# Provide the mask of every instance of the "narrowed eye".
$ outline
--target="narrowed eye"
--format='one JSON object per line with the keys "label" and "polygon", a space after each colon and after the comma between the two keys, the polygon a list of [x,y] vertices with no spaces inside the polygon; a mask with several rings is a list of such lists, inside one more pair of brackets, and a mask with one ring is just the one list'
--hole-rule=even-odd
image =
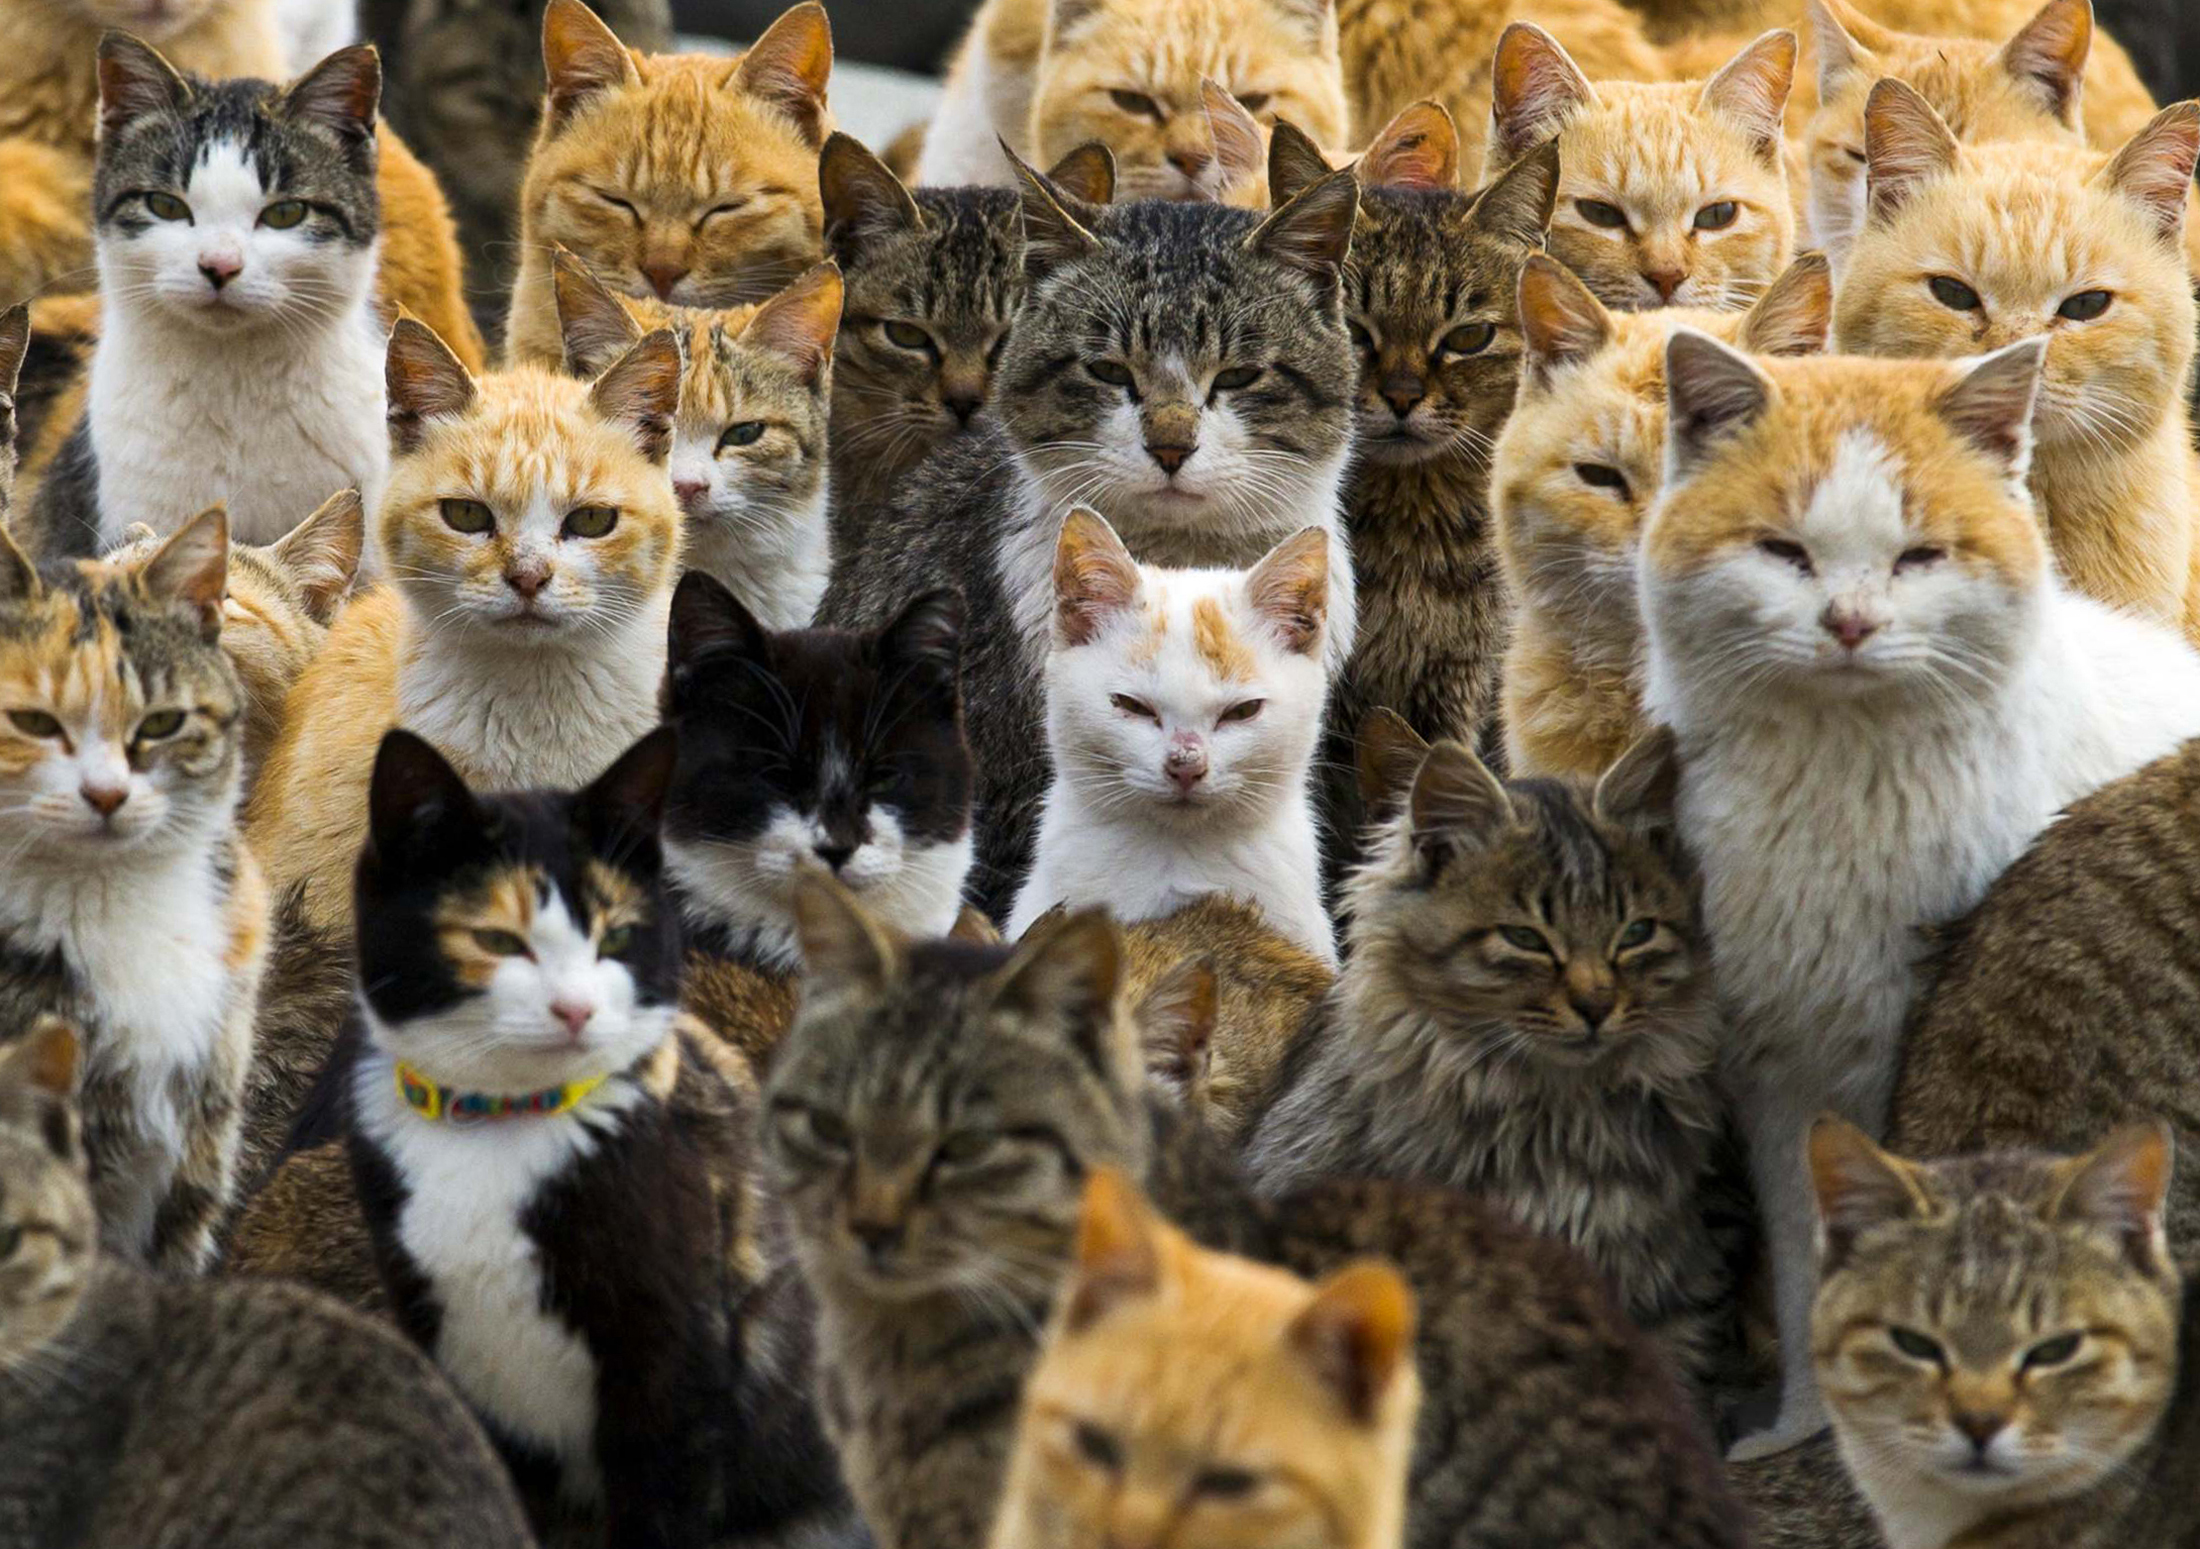
{"label": "narrowed eye", "polygon": [[1616,945],[1621,951],[1639,947],[1648,943],[1656,933],[1656,921],[1648,919],[1639,919],[1629,923],[1620,934]]}
{"label": "narrowed eye", "polygon": [[468,534],[483,534],[493,531],[495,524],[494,515],[489,506],[478,500],[458,498],[445,498],[439,502],[442,518],[447,526],[456,531]]}
{"label": "narrowed eye", "polygon": [[1868,165],[1868,156],[1864,149],[1843,147],[1843,152],[1851,161],[1860,166]]}
{"label": "narrowed eye", "polygon": [[1193,1491],[1199,1495],[1216,1500],[1241,1500],[1252,1494],[1259,1484],[1258,1476],[1246,1469],[1231,1467],[1216,1467],[1201,1471],[1193,1480]]}
{"label": "narrowed eye", "polygon": [[1982,300],[1976,290],[1964,282],[1948,276],[1932,276],[1928,282],[1928,288],[1935,299],[1949,309],[1961,312],[1976,311],[1982,307]]}
{"label": "narrowed eye", "polygon": [[1733,226],[1738,216],[1738,204],[1733,201],[1718,201],[1700,208],[1693,217],[1693,225],[1696,230],[1711,231],[1723,230]]}
{"label": "narrowed eye", "polygon": [[1165,115],[1156,100],[1147,94],[1127,90],[1111,89],[1109,94],[1116,107],[1128,114],[1147,117],[1159,122],[1163,120]]}
{"label": "narrowed eye", "polygon": [[1265,700],[1256,698],[1242,701],[1226,709],[1218,719],[1218,724],[1240,723],[1252,720],[1260,714],[1265,705]]}
{"label": "narrowed eye", "polygon": [[766,427],[762,420],[731,423],[722,433],[717,444],[718,451],[755,444],[761,438]]}
{"label": "narrowed eye", "polygon": [[2065,299],[2057,309],[2057,315],[2069,321],[2085,322],[2097,319],[2107,310],[2113,298],[2111,291],[2095,289],[2076,293]]}
{"label": "narrowed eye", "polygon": [[170,222],[192,220],[192,212],[185,201],[171,194],[163,192],[149,192],[144,197],[147,208],[157,219]]}
{"label": "narrowed eye", "polygon": [[1235,93],[1239,102],[1248,112],[1257,113],[1266,107],[1271,100],[1271,94],[1266,92],[1249,92],[1247,93]]}
{"label": "narrowed eye", "polygon": [[263,210],[259,218],[259,224],[272,229],[289,229],[298,226],[306,217],[309,208],[304,202],[296,200],[285,200],[270,205]]}
{"label": "narrowed eye", "polygon": [[1455,327],[1442,338],[1441,347],[1443,352],[1458,356],[1472,356],[1486,349],[1494,339],[1496,331],[1495,325],[1487,321]]}
{"label": "narrowed eye", "polygon": [[983,1132],[952,1133],[938,1148],[936,1154],[938,1160],[950,1166],[966,1165],[979,1161],[995,1150],[1001,1138],[998,1134]]}
{"label": "narrowed eye", "polygon": [[185,719],[184,711],[176,710],[162,710],[146,716],[138,725],[136,735],[138,740],[156,741],[172,736],[182,729]]}
{"label": "narrowed eye", "polygon": [[565,535],[585,539],[599,539],[611,533],[618,524],[619,508],[606,505],[586,505],[576,508],[567,515],[563,530]]}
{"label": "narrowed eye", "polygon": [[1078,1451],[1090,1464],[1114,1472],[1122,1467],[1124,1459],[1121,1445],[1114,1436],[1099,1427],[1086,1422],[1080,1422],[1075,1426],[1073,1434]]}
{"label": "narrowed eye", "polygon": [[730,202],[718,205],[708,210],[695,222],[698,227],[713,219],[736,213],[744,206],[745,200],[736,199]]}
{"label": "narrowed eye", "polygon": [[1373,339],[1368,329],[1358,321],[1348,318],[1346,324],[1349,340],[1356,349],[1364,353],[1372,352],[1375,348]]}
{"label": "narrowed eye", "polygon": [[1623,473],[1616,468],[1606,465],[1590,463],[1575,463],[1572,470],[1582,482],[1596,488],[1612,490],[1623,498],[1628,498],[1631,493],[1631,486]]}
{"label": "narrowed eye", "polygon": [[639,224],[640,220],[639,212],[631,202],[621,197],[596,189],[596,196],[606,204],[622,212]]}
{"label": "narrowed eye", "polygon": [[506,957],[531,955],[528,945],[524,938],[513,932],[493,929],[476,929],[471,934],[476,945],[482,950],[492,955]]}
{"label": "narrowed eye", "polygon": [[1928,1336],[1911,1329],[1897,1326],[1889,1328],[1889,1338],[1900,1352],[1915,1360],[1945,1365],[1945,1352],[1940,1344]]}
{"label": "narrowed eye", "polygon": [[59,736],[62,731],[61,723],[49,713],[38,711],[8,711],[8,719],[16,730],[29,737],[45,739]]}
{"label": "narrowed eye", "polygon": [[1917,546],[1904,551],[1896,558],[1895,573],[1901,573],[1934,565],[1946,557],[1946,549],[1936,546]]}
{"label": "narrowed eye", "polygon": [[1128,389],[1134,386],[1134,377],[1130,370],[1118,362],[1107,360],[1094,360],[1086,362],[1086,369],[1095,380],[1112,387]]}
{"label": "narrowed eye", "polygon": [[604,932],[598,942],[598,958],[616,957],[630,948],[634,941],[636,933],[634,927],[622,924]]}
{"label": "narrowed eye", "polygon": [[895,345],[905,349],[929,352],[933,347],[933,340],[926,330],[916,325],[900,321],[889,321],[883,324],[883,330],[888,340]]}
{"label": "narrowed eye", "polygon": [[1607,202],[1589,199],[1576,199],[1575,206],[1578,215],[1589,225],[1603,229],[1624,229],[1629,224],[1625,213],[1617,207]]}
{"label": "narrowed eye", "polygon": [[1117,693],[1110,696],[1110,703],[1118,711],[1124,714],[1153,721],[1159,725],[1160,718],[1151,705],[1144,701],[1129,695]]}
{"label": "narrowed eye", "polygon": [[2059,1366],[2067,1363],[2077,1354],[2082,1342],[2082,1334],[2074,1332],[2035,1344],[2024,1356],[2022,1365],[2027,1371]]}
{"label": "narrowed eye", "polygon": [[1760,552],[1794,566],[1806,575],[1811,574],[1813,570],[1811,559],[1806,549],[1801,545],[1788,540],[1772,538],[1758,540],[1757,547]]}
{"label": "narrowed eye", "polygon": [[1549,956],[1553,955],[1546,939],[1540,932],[1532,928],[1516,926],[1500,927],[1500,935],[1508,944],[1519,950]]}
{"label": "narrowed eye", "polygon": [[1215,391],[1235,391],[1251,386],[1261,378],[1263,370],[1257,367],[1243,367],[1228,369],[1217,373],[1211,382]]}

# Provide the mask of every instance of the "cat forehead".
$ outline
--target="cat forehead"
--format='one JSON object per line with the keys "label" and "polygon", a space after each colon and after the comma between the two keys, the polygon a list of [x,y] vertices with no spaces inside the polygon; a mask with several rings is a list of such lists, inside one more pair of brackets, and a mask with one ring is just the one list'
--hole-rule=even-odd
{"label": "cat forehead", "polygon": [[2035,144],[1961,147],[1962,162],[1954,174],[1935,179],[1884,223],[1868,223],[1856,246],[1858,258],[1871,263],[1876,237],[1914,262],[1943,264],[1975,279],[1990,277],[2021,292],[2036,284],[2053,286],[2090,271],[2108,280],[2127,275],[2183,276],[2180,257],[2163,243],[2141,206],[2092,178],[2106,158],[2082,149]]}
{"label": "cat forehead", "polygon": [[1472,198],[1445,191],[1411,191],[1374,188],[1362,190],[1360,219],[1344,269],[1346,292],[1367,311],[1423,308],[1449,316],[1465,311],[1487,310],[1510,316],[1521,265],[1529,250],[1513,240],[1483,230],[1472,221]]}
{"label": "cat forehead", "polygon": [[945,322],[1005,322],[1024,290],[1022,230],[1014,192],[1001,189],[912,190],[926,221],[922,227],[866,239],[847,264],[848,315],[861,316],[891,309],[901,315]]}
{"label": "cat forehead", "polygon": [[182,110],[143,116],[119,134],[101,137],[99,168],[103,188],[150,183],[180,188],[216,155],[232,158],[249,170],[261,191],[303,180],[354,183],[371,188],[374,176],[351,169],[343,147],[333,134],[274,112],[275,88],[261,81],[235,80],[210,85],[200,82]]}
{"label": "cat forehead", "polygon": [[[1247,70],[1260,46],[1272,47],[1284,38],[1303,45],[1308,29],[1275,0],[1183,0],[1158,8],[1138,0],[1106,0],[1092,7],[1062,35],[1071,44],[1047,63],[1056,72],[1076,71],[1079,66],[1102,69],[1130,63],[1143,69],[1142,84],[1181,86],[1191,107],[1200,104],[1200,78],[1205,75],[1242,89],[1251,89]],[[1094,57],[1102,45],[1123,45],[1128,57]],[[1256,62],[1275,67],[1301,62],[1287,55],[1261,58]]]}
{"label": "cat forehead", "polygon": [[1161,683],[1187,675],[1234,683],[1250,682],[1260,674],[1264,658],[1278,654],[1272,644],[1261,637],[1246,605],[1241,578],[1229,571],[1171,571],[1150,567],[1144,571],[1135,605],[1122,611],[1113,628],[1102,632],[1091,644],[1073,651],[1099,650],[1136,666],[1151,668]]}
{"label": "cat forehead", "polygon": [[[109,713],[118,713],[130,697],[142,696],[149,687],[188,673],[203,678],[210,689],[224,676],[221,648],[203,640],[195,614],[145,603],[112,568],[90,561],[45,570],[40,597],[0,605],[0,681],[51,695],[62,708],[101,706]],[[123,699],[105,693],[116,685],[126,691]]]}
{"label": "cat forehead", "polygon": [[543,145],[542,168],[553,175],[576,175],[591,167],[619,182],[626,192],[668,199],[689,192],[708,198],[761,183],[790,194],[801,187],[804,174],[815,180],[816,153],[784,114],[739,88],[737,61],[698,55],[636,55],[641,84],[616,87],[593,96]]}
{"label": "cat forehead", "polygon": [[1658,85],[1599,85],[1603,106],[1578,115],[1564,126],[1561,143],[1562,192],[1589,185],[1648,202],[1666,196],[1695,195],[1717,180],[1779,184],[1785,198],[1784,174],[1763,162],[1748,131],[1725,116],[1698,106],[1699,82]]}
{"label": "cat forehead", "polygon": [[589,403],[589,385],[529,367],[482,378],[475,403],[459,417],[425,419],[421,449],[394,460],[392,481],[429,471],[465,480],[471,488],[442,492],[518,502],[541,494],[556,498],[586,490],[618,495],[642,514],[656,512],[669,521],[677,519],[663,470],[643,456],[630,428],[604,420]]}

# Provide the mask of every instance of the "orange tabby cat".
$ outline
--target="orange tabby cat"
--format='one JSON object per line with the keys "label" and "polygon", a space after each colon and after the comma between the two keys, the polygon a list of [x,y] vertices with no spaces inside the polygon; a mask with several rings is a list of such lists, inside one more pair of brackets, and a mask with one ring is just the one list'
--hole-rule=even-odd
{"label": "orange tabby cat", "polygon": [[1075,1267],[1060,1296],[1046,1346],[1031,1374],[990,1549],[1395,1549],[1403,1542],[1405,1489],[1420,1395],[1412,1347],[1414,1299],[1396,1270],[1371,1262],[1346,1267],[1315,1287],[1281,1270],[1201,1248],[1158,1216],[1122,1174],[1104,1169],[1086,1186]]}
{"label": "orange tabby cat", "polygon": [[614,289],[689,306],[720,307],[762,301],[823,257],[817,159],[830,128],[825,91],[834,56],[825,11],[811,0],[787,10],[739,59],[694,55],[648,55],[629,50],[581,0],[552,0],[543,20],[546,108],[521,191],[521,256],[507,324],[506,347],[510,362],[556,368],[563,354],[552,281],[552,253],[562,244]]}

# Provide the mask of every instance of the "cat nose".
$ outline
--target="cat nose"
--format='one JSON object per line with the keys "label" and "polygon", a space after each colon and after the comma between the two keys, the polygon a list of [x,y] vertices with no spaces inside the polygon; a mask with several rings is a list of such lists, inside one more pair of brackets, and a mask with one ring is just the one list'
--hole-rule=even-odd
{"label": "cat nose", "polygon": [[1658,269],[1645,272],[1643,277],[1657,292],[1662,301],[1670,303],[1678,290],[1688,277],[1685,271],[1674,269]]}
{"label": "cat nose", "polygon": [[1880,622],[1854,607],[1832,604],[1827,609],[1822,618],[1823,627],[1836,638],[1845,649],[1853,651],[1880,628]]}
{"label": "cat nose", "polygon": [[1207,751],[1203,743],[1195,740],[1184,740],[1171,745],[1164,758],[1164,772],[1182,793],[1186,794],[1207,775],[1209,767]]}
{"label": "cat nose", "polygon": [[837,874],[852,855],[856,847],[852,844],[839,841],[823,841],[813,845],[813,852],[827,867]]}
{"label": "cat nose", "polygon": [[1403,419],[1422,401],[1426,394],[1425,384],[1418,376],[1405,372],[1394,372],[1386,375],[1380,384],[1379,393],[1393,409],[1396,416]]}
{"label": "cat nose", "polygon": [[536,563],[511,567],[505,571],[505,578],[509,587],[525,599],[532,600],[548,585],[554,574],[552,567],[546,564]]}
{"label": "cat nose", "polygon": [[228,253],[202,254],[198,261],[198,268],[202,275],[216,291],[220,290],[242,270],[243,264],[240,256]]}
{"label": "cat nose", "polygon": [[1569,991],[1569,1004],[1583,1022],[1589,1035],[1597,1033],[1612,1014],[1616,1005],[1616,995],[1610,986],[1598,986],[1586,990],[1578,988]]}
{"label": "cat nose", "polygon": [[898,1221],[855,1220],[850,1223],[851,1231],[869,1259],[876,1263],[888,1259],[900,1248],[905,1236],[904,1225]]}
{"label": "cat nose", "polygon": [[550,1009],[554,1017],[565,1026],[570,1037],[575,1040],[580,1039],[593,1015],[595,1007],[587,1002],[561,997],[551,1002]]}
{"label": "cat nose", "polygon": [[121,785],[87,781],[80,786],[80,794],[83,800],[103,818],[109,818],[126,803],[130,791],[126,783]]}
{"label": "cat nose", "polygon": [[956,392],[943,392],[941,401],[944,407],[955,416],[959,424],[967,426],[984,401],[983,391],[961,391]]}
{"label": "cat nose", "polygon": [[1951,1415],[1951,1422],[1982,1454],[2007,1425],[2010,1417],[2000,1412],[1958,1410]]}
{"label": "cat nose", "polygon": [[676,479],[671,483],[675,497],[684,509],[692,510],[707,492],[709,487],[707,481]]}
{"label": "cat nose", "polygon": [[669,300],[673,289],[690,272],[688,267],[675,261],[651,260],[641,265],[641,271],[660,299]]}
{"label": "cat nose", "polygon": [[1186,443],[1174,441],[1148,441],[1145,446],[1152,460],[1173,478],[1196,450],[1196,443]]}

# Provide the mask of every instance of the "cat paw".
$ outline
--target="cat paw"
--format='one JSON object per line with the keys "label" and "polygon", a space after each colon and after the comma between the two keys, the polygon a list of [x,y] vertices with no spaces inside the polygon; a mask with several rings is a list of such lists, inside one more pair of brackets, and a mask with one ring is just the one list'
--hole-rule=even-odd
{"label": "cat paw", "polygon": [[1825,1422],[1820,1418],[1814,1417],[1800,1423],[1783,1420],[1765,1429],[1753,1432],[1738,1439],[1727,1449],[1726,1458],[1729,1463],[1748,1463],[1775,1456],[1793,1449],[1810,1440],[1824,1429]]}

